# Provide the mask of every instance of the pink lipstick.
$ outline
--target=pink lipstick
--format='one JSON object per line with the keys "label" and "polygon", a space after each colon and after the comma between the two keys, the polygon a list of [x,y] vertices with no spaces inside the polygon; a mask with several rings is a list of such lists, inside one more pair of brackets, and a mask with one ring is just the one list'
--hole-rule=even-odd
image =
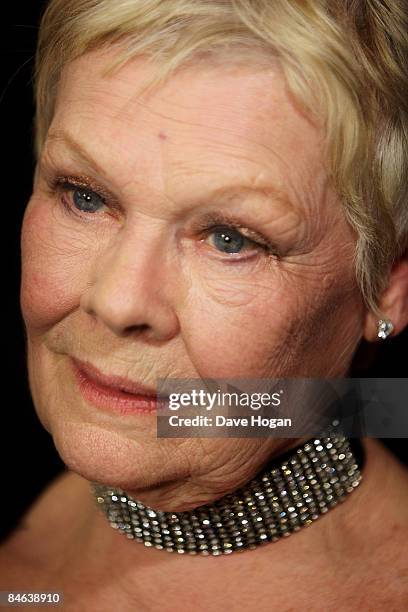
{"label": "pink lipstick", "polygon": [[123,415],[136,414],[155,414],[157,409],[157,396],[155,390],[120,376],[105,375],[94,366],[88,362],[84,362],[72,357],[70,359],[77,384],[82,395],[86,401],[103,410]]}

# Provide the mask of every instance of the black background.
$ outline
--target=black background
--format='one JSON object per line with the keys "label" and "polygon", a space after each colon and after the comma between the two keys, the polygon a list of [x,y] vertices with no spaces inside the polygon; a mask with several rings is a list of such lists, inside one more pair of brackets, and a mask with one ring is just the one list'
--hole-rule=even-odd
{"label": "black background", "polygon": [[[42,427],[35,413],[28,388],[23,327],[19,301],[20,279],[20,235],[23,212],[31,192],[33,168],[32,141],[32,119],[34,110],[32,100],[32,73],[39,16],[45,3],[31,0],[27,2],[6,3],[2,9],[2,18],[0,104],[2,166],[1,201],[4,252],[2,260],[6,279],[4,286],[3,338],[2,393],[1,476],[1,506],[0,537],[4,537],[15,525],[23,513],[50,480],[65,467],[57,454],[50,435]],[[363,344],[355,360],[354,374],[362,376],[395,377],[408,377],[407,353],[408,343],[408,329],[396,338],[370,346]],[[403,461],[408,463],[406,438],[382,440]]]}

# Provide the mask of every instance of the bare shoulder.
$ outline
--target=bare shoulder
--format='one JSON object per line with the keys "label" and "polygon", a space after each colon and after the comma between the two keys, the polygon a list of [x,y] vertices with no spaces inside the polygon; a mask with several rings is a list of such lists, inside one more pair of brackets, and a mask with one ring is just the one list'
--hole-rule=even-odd
{"label": "bare shoulder", "polygon": [[58,475],[42,492],[23,516],[17,527],[8,537],[0,548],[0,575],[3,583],[7,582],[7,589],[20,579],[23,571],[26,579],[39,573],[57,558],[59,554],[70,541],[78,528],[82,514],[78,511],[89,496],[89,482],[69,470],[65,470],[62,474]]}

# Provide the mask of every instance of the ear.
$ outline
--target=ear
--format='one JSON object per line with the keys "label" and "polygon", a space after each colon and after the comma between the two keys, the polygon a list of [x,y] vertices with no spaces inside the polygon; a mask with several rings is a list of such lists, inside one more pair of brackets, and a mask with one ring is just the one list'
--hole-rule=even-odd
{"label": "ear", "polygon": [[[394,336],[403,331],[408,324],[408,251],[407,253],[393,265],[390,273],[388,286],[379,298],[378,305],[384,317],[390,320],[394,327],[391,336]],[[378,318],[372,311],[366,312],[363,336],[368,342],[373,342],[378,340],[377,334],[378,330]]]}

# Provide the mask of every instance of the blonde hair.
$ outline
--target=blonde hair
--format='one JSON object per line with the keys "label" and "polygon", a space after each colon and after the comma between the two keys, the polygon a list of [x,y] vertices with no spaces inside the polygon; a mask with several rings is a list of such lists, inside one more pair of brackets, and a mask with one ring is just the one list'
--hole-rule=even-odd
{"label": "blonde hair", "polygon": [[36,154],[40,155],[53,115],[61,71],[66,63],[91,50],[111,46],[117,47],[117,60],[110,70],[117,69],[130,59],[145,54],[156,67],[144,88],[149,89],[162,82],[178,67],[196,61],[264,62],[277,57],[293,96],[323,125],[327,152],[327,170],[342,201],[347,219],[356,232],[355,265],[356,276],[366,307],[382,317],[376,301],[387,284],[391,265],[406,252],[408,245],[407,159],[408,121],[408,8],[405,0],[50,0],[40,25],[35,76],[36,112],[35,126]]}

